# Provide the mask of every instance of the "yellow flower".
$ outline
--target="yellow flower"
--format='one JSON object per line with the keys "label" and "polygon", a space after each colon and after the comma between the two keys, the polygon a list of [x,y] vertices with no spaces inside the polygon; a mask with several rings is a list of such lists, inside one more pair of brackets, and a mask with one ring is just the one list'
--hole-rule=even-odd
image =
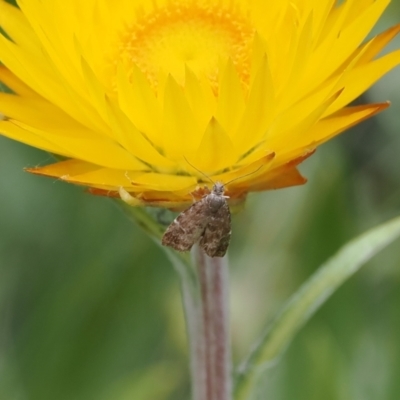
{"label": "yellow flower", "polygon": [[233,202],[242,200],[248,192],[266,190],[302,184],[306,181],[295,168],[319,145],[346,129],[386,108],[388,103],[348,106],[349,103],[400,62],[400,51],[395,51],[379,58],[378,54],[400,30],[398,25],[367,41],[364,40],[387,6],[389,0],[225,0],[19,0],[20,9],[0,0],[0,24],[4,34],[0,36],[0,79],[13,93],[0,93],[0,111],[6,118],[0,122],[0,132],[5,136],[65,157],[63,161],[28,171],[87,186],[96,194],[117,195],[121,187],[142,204],[183,207],[193,201],[193,192],[209,183],[203,173],[215,181],[229,182],[227,192]]}

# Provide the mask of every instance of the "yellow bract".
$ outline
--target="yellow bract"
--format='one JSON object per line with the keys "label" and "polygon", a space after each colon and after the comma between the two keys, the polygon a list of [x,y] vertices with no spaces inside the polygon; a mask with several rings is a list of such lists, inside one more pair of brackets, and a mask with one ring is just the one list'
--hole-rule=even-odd
{"label": "yellow bract", "polygon": [[19,9],[0,0],[0,26],[6,34],[0,35],[0,79],[13,93],[0,93],[0,112],[7,117],[0,123],[0,132],[8,137],[65,157],[65,161],[28,170],[34,173],[55,177],[74,183],[89,186],[94,194],[117,195],[127,192],[136,199],[133,203],[178,207],[191,203],[209,177],[229,184],[226,191],[232,202],[241,201],[248,192],[272,189],[301,184],[306,181],[295,168],[320,144],[348,128],[387,107],[388,103],[347,106],[383,75],[400,63],[400,51],[395,51],[379,58],[378,54],[400,30],[399,24],[366,42],[365,39],[388,4],[388,0],[349,0],[338,3],[332,0],[143,0],[84,0],[19,0]]}

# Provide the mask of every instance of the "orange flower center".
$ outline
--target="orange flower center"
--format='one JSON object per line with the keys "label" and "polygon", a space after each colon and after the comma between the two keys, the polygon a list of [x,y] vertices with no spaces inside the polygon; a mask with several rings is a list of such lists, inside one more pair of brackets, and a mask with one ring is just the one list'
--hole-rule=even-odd
{"label": "orange flower center", "polygon": [[218,74],[221,61],[231,59],[243,83],[247,84],[249,80],[250,68],[250,51],[254,30],[247,19],[238,11],[232,7],[206,3],[198,4],[194,2],[186,3],[176,3],[172,2],[162,8],[157,8],[152,12],[136,20],[121,36],[119,46],[119,60],[123,60],[125,64],[135,63],[147,77],[155,89],[161,72],[164,76],[170,73],[180,84],[184,84],[186,66],[190,68],[198,78],[207,77],[215,91],[218,85]]}

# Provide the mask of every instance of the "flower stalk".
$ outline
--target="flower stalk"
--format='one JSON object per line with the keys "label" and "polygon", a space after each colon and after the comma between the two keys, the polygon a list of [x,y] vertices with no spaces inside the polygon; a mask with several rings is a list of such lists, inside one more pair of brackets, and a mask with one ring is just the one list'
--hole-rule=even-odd
{"label": "flower stalk", "polygon": [[192,354],[192,357],[200,356],[203,363],[201,367],[200,376],[204,377],[204,383],[198,382],[198,378],[193,375],[193,386],[195,391],[196,385],[202,385],[205,387],[204,396],[204,400],[230,400],[232,391],[231,374],[231,362],[229,332],[228,282],[228,270],[227,257],[221,258],[217,257],[213,258],[208,257],[197,244],[193,249],[194,258],[197,268],[201,292],[202,318],[203,354]]}

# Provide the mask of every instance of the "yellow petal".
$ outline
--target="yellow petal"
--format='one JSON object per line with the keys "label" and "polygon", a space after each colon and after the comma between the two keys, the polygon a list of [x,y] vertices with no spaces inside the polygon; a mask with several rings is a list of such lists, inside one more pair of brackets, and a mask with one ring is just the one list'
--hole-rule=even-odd
{"label": "yellow petal", "polygon": [[237,188],[244,186],[240,183],[250,180],[249,179],[253,180],[260,176],[265,175],[267,171],[272,167],[275,156],[275,153],[267,153],[255,161],[249,163],[232,171],[216,175],[212,177],[214,182],[220,181],[227,185],[229,194],[234,193]]}
{"label": "yellow petal", "polygon": [[264,171],[264,173],[254,177],[250,176],[248,181],[240,184],[243,189],[254,191],[270,190],[305,184],[307,181],[299,172],[296,167],[315,152],[313,150],[309,150],[300,155],[295,156],[288,162],[275,168]]}
{"label": "yellow petal", "polygon": [[11,139],[17,140],[28,145],[53,153],[61,155],[67,157],[71,157],[71,153],[56,144],[52,143],[46,139],[31,132],[27,130],[22,128],[11,121],[8,120],[4,121],[0,121],[0,133],[5,136]]}
{"label": "yellow petal", "polygon": [[239,156],[238,152],[235,149],[231,140],[225,131],[215,118],[213,118],[208,125],[199,147],[196,151],[194,156],[187,156],[193,166],[204,173],[208,174],[213,171],[217,171],[226,168],[235,163]]}
{"label": "yellow petal", "polygon": [[26,172],[27,171],[34,174],[46,176],[63,179],[67,179],[68,177],[72,177],[92,171],[96,171],[102,168],[98,166],[81,160],[71,159],[40,167],[26,168]]}
{"label": "yellow petal", "polygon": [[[81,98],[74,93],[72,89],[68,86],[54,69],[52,64],[47,60],[40,57],[40,53],[31,54],[24,51],[19,48],[0,35],[0,52],[2,62],[20,79],[25,82],[29,82],[29,86],[35,91],[49,101],[53,103],[84,125],[100,133],[107,132],[106,128],[92,108]],[[29,64],[29,68],[25,67]]]}
{"label": "yellow petal", "polygon": [[[0,112],[10,118],[17,119],[26,124],[35,126],[42,129],[52,128],[53,129],[69,129],[73,130],[82,128],[82,126],[71,118],[61,110],[50,103],[44,100],[40,97],[22,97],[12,94],[0,93]],[[92,132],[92,136],[99,136],[93,133]]]}
{"label": "yellow petal", "polygon": [[275,190],[295,186],[302,185],[306,183],[307,179],[301,175],[297,168],[293,167],[285,170],[276,171],[276,175],[269,179],[261,180],[257,183],[248,186],[248,190],[255,191]]}
{"label": "yellow petal", "polygon": [[35,92],[28,86],[24,82],[19,79],[7,68],[3,65],[0,65],[0,81],[4,84],[15,93],[27,97],[39,97],[36,92]]}
{"label": "yellow petal", "polygon": [[314,111],[307,113],[310,108],[309,99],[306,99],[291,108],[278,119],[270,129],[267,134],[269,139],[268,143],[272,148],[281,150],[283,148],[293,148],[298,146],[298,140],[301,141],[302,135],[299,135],[299,132],[307,132],[322,116],[330,106],[333,103],[341,96],[342,90],[325,99]]}
{"label": "yellow petal", "polygon": [[154,93],[151,89],[149,83],[136,65],[131,65],[131,71],[128,72],[124,65],[119,65],[117,73],[117,85],[118,101],[121,108],[138,130],[145,133],[149,140],[157,145],[161,146],[160,139],[160,133],[161,129],[160,125],[161,115],[161,111]]}
{"label": "yellow petal", "polygon": [[152,165],[156,168],[165,169],[174,168],[175,164],[172,160],[162,156],[160,152],[136,128],[122,111],[112,100],[107,98],[107,111],[110,123],[114,133],[114,135],[121,144],[134,156],[143,161]]}
{"label": "yellow petal", "polygon": [[[359,58],[356,65],[357,66],[368,63],[377,56],[392,39],[399,34],[400,30],[400,24],[397,24],[371,39],[371,40],[361,47],[361,50],[363,53],[362,57]],[[366,48],[364,51],[364,46]]]}
{"label": "yellow petal", "polygon": [[274,91],[267,58],[264,56],[257,75],[252,86],[244,114],[238,130],[232,139],[238,148],[243,149],[243,153],[258,143],[265,134],[270,123],[273,112]]}
{"label": "yellow petal", "polygon": [[342,95],[335,101],[327,111],[325,115],[328,115],[340,109],[348,104],[371,86],[385,74],[396,66],[400,64],[400,49],[367,64],[362,65],[348,72],[341,81],[341,84],[344,88]]}
{"label": "yellow petal", "polygon": [[190,176],[185,176],[171,175],[151,173],[147,173],[131,178],[128,173],[128,176],[131,180],[132,186],[136,185],[142,188],[142,190],[169,191],[176,191],[180,190],[189,189],[195,187],[197,183],[197,178]]}
{"label": "yellow petal", "polygon": [[201,141],[201,132],[187,101],[184,96],[183,90],[170,75],[166,83],[164,97],[163,122],[162,143],[162,147],[168,157],[174,160],[183,160],[183,157],[196,151]]}
{"label": "yellow petal", "polygon": [[40,45],[33,31],[27,21],[23,13],[16,7],[11,5],[5,1],[1,0],[0,3],[0,25],[2,28],[12,40],[20,46],[31,51],[39,51]]}
{"label": "yellow petal", "polygon": [[[244,94],[241,82],[233,65],[232,61],[229,60],[226,65],[225,70],[221,75],[221,80],[219,86],[219,93],[216,112],[215,114],[216,118],[221,124],[227,132],[235,132],[237,129],[245,108],[245,103]],[[235,98],[235,102],[231,100]]]}
{"label": "yellow petal", "polygon": [[310,143],[316,146],[324,142],[366,119],[389,107],[390,103],[386,102],[386,103],[371,104],[358,106],[348,107],[341,110],[318,122],[305,136],[303,140],[303,145],[309,145]]}
{"label": "yellow petal", "polygon": [[193,112],[196,119],[199,123],[200,129],[205,130],[210,120],[215,113],[215,107],[216,99],[211,88],[205,80],[197,78],[188,66],[186,66],[185,75],[185,82],[184,91],[190,107]]}
{"label": "yellow petal", "polygon": [[79,130],[67,130],[57,129],[44,131],[35,127],[26,125],[18,121],[13,120],[12,122],[19,127],[30,132],[39,137],[44,138],[53,145],[61,148],[68,152],[70,157],[74,157],[89,162],[111,168],[134,170],[138,168],[142,168],[142,164],[130,154],[127,152],[115,142],[103,140],[102,138],[94,138],[92,134],[87,131],[83,127]]}

